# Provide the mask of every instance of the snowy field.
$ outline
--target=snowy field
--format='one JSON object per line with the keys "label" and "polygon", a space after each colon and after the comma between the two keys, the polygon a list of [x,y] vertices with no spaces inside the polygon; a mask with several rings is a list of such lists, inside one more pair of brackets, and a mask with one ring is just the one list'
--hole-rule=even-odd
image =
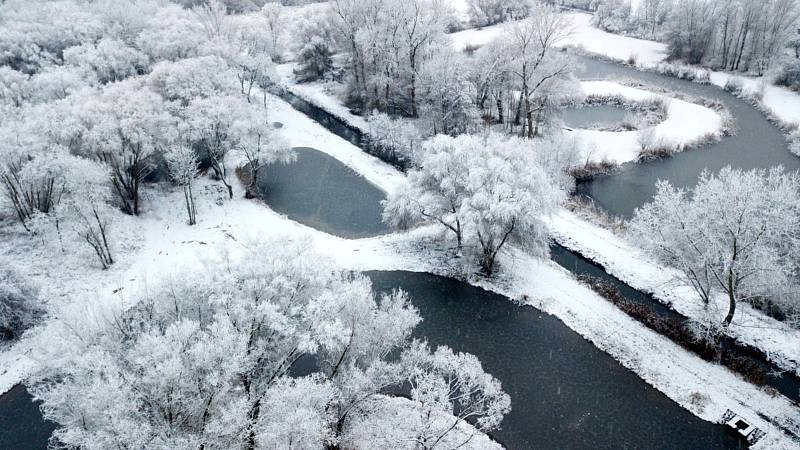
{"label": "snowy field", "polygon": [[[80,293],[65,308],[96,314],[105,309],[126,308],[147,285],[180,273],[178,269],[221,253],[234,257],[244,249],[251,239],[283,235],[288,240],[305,239],[317,251],[333,260],[339,268],[353,270],[397,270],[442,272],[431,254],[423,254],[411,243],[432,230],[423,228],[412,232],[357,240],[341,239],[296,223],[274,212],[261,202],[239,198],[244,187],[236,186],[239,195],[219,206],[215,204],[216,195],[209,180],[198,199],[198,226],[185,226],[181,192],[152,192],[158,199],[149,203],[156,206],[136,221],[142,231],[140,245],[125,254],[121,263],[101,274],[99,270],[72,276],[73,293]],[[512,249],[505,256],[503,281],[488,282],[476,277],[472,282],[514,298],[527,298],[528,303],[556,316],[577,332],[614,357],[649,383],[703,419],[717,423],[725,409],[735,410],[767,432],[767,438],[758,443],[758,448],[800,448],[799,444],[786,438],[778,427],[800,423],[800,411],[782,396],[773,397],[724,368],[704,361],[635,321],[573,278],[569,273],[552,262],[536,259]],[[270,98],[274,118],[284,122],[286,135],[293,146],[312,146],[338,159],[389,193],[404,182],[404,175],[326,130],[279,99]],[[46,322],[0,357],[0,387],[8,389],[24,377],[26,370],[34,370],[37,364],[26,355],[33,339],[47,339],[48,327]],[[30,274],[42,282],[57,285],[64,282],[59,272]],[[689,399],[699,391],[706,395],[700,404]],[[213,208],[223,210],[205,213]]]}

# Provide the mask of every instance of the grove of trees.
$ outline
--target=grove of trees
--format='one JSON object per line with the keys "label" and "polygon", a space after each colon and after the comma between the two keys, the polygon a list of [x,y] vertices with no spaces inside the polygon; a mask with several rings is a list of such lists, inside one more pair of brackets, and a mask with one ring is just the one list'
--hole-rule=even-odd
{"label": "grove of trees", "polygon": [[[216,262],[153,288],[132,309],[107,315],[78,313],[64,317],[48,329],[54,346],[41,349],[42,368],[31,391],[43,401],[44,416],[60,424],[53,437],[63,445],[85,448],[203,448],[207,449],[304,448],[353,448],[353,443],[373,432],[376,437],[397,434],[387,445],[406,449],[456,448],[469,442],[475,434],[462,424],[465,419],[484,432],[497,428],[510,407],[509,397],[496,379],[484,372],[477,358],[442,347],[431,350],[426,343],[409,337],[422,318],[402,290],[376,295],[367,278],[334,271],[308,249],[309,243],[302,240],[292,244],[281,238],[251,245],[241,259]],[[409,400],[391,397],[403,391]]]}

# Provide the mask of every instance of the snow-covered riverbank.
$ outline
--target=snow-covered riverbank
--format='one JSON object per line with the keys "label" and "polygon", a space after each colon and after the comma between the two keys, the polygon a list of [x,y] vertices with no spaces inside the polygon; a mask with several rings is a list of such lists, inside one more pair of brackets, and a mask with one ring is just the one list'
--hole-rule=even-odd
{"label": "snow-covered riverbank", "polygon": [[[766,440],[757,445],[762,448],[798,448],[798,443],[788,439],[778,428],[800,422],[800,413],[782,396],[773,397],[720,366],[709,364],[643,326],[576,281],[569,273],[549,261],[538,260],[518,251],[510,251],[504,260],[504,274],[499,280],[490,282],[476,276],[472,282],[514,298],[528,298],[527,302],[557,316],[571,328],[617,359],[645,380],[700,417],[713,422],[719,421],[726,408],[738,411],[768,433]],[[127,307],[139,290],[161,278],[177,275],[176,268],[192,264],[217,252],[236,254],[247,245],[248,240],[266,236],[286,236],[287,240],[306,239],[318,251],[329,256],[344,270],[397,270],[442,272],[437,259],[420,251],[412,235],[405,233],[358,240],[341,239],[293,222],[259,202],[239,198],[217,205],[212,183],[207,179],[204,184],[208,186],[198,200],[198,226],[190,227],[184,224],[181,193],[177,192],[153,192],[152,209],[139,221],[144,231],[140,247],[120,256],[122,263],[98,277],[99,271],[88,271],[74,283],[81,286],[85,295],[74,296],[67,307],[96,313],[98,305],[111,309]],[[405,180],[403,174],[329,132],[282,101],[272,98],[275,117],[282,120],[288,138],[293,146],[314,146],[346,164],[389,193]],[[46,323],[2,355],[3,370],[23,368],[35,370],[35,362],[24,356],[33,339],[47,338]],[[21,380],[26,370],[4,372],[2,386],[8,387]],[[37,274],[40,281],[59,284],[58,274]],[[430,229],[420,229],[411,233],[430,233]]]}
{"label": "snow-covered riverbank", "polygon": [[[665,95],[653,93],[643,89],[627,86],[614,82],[602,81],[584,81],[579,84],[587,96],[606,97],[619,96],[631,102],[641,102],[651,99],[660,99],[668,104],[666,119],[652,128],[648,139],[650,145],[657,144],[675,151],[681,151],[686,148],[707,140],[722,137],[724,121],[721,114],[707,107]],[[585,152],[583,160],[598,162],[610,161],[619,164],[637,160],[643,148],[642,132],[638,131],[571,130],[567,133],[577,136],[582,144]]]}
{"label": "snow-covered riverbank", "polygon": [[[643,70],[660,71],[659,66],[664,64],[667,55],[665,44],[653,41],[614,34],[598,29],[591,24],[592,14],[577,12],[564,13],[572,23],[572,35],[560,45],[574,47],[589,55],[595,55],[622,63],[634,61],[636,67]],[[800,125],[800,94],[783,87],[772,85],[767,79],[709,70],[697,67],[689,67],[685,69],[708,74],[709,82],[723,89],[731,80],[735,80],[742,85],[742,92],[746,98],[755,99],[759,106],[765,113],[785,126]],[[450,35],[454,47],[459,50],[471,47],[482,46],[500,36],[512,23],[505,23],[478,29],[470,29]]]}

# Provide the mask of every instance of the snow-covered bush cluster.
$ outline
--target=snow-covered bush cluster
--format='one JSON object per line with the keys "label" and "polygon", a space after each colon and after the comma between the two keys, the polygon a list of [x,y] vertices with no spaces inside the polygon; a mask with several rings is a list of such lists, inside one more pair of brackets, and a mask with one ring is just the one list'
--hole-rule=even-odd
{"label": "snow-covered bush cluster", "polygon": [[[171,283],[148,288],[148,294],[129,311],[101,314],[69,313],[48,329],[53,346],[39,350],[46,367],[37,375],[32,391],[43,400],[44,415],[60,424],[54,436],[61,444],[84,448],[130,447],[240,449],[271,448],[369,448],[379,438],[390,448],[472,447],[475,429],[487,431],[497,428],[510,407],[510,399],[496,379],[484,372],[477,358],[442,347],[430,349],[426,343],[409,337],[421,318],[403,291],[375,295],[368,278],[335,271],[308,250],[309,242],[280,239],[253,244],[240,259],[211,261],[202,269],[187,272]],[[389,396],[402,390],[411,401]]]}
{"label": "snow-covered bush cluster", "polygon": [[787,316],[794,316],[800,308],[800,197],[800,178],[797,173],[786,173],[781,169],[744,171],[728,168],[715,175],[707,172],[702,175],[697,186],[691,191],[675,188],[665,181],[658,184],[658,191],[653,201],[638,210],[629,225],[633,237],[659,261],[678,270],[684,283],[692,287],[700,299],[708,305],[714,305],[713,298],[718,294],[726,296],[727,309],[722,322],[726,327],[734,320],[737,303],[760,304],[767,298],[770,304],[778,305]]}
{"label": "snow-covered bush cluster", "polygon": [[43,313],[38,295],[38,289],[17,272],[7,267],[0,268],[0,341],[16,339],[27,329],[36,323],[39,318]]}

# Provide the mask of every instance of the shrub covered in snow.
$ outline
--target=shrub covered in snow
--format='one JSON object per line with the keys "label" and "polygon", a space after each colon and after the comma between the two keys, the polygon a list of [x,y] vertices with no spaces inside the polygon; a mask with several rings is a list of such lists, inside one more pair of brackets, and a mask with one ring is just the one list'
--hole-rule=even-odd
{"label": "shrub covered in snow", "polygon": [[794,59],[788,61],[780,67],[775,78],[775,84],[788,87],[794,90],[800,90],[800,59]]}
{"label": "shrub covered in snow", "polygon": [[407,167],[415,164],[424,137],[413,120],[401,118],[391,118],[386,113],[376,113],[369,117],[368,122],[369,127],[366,137],[370,147],[382,159],[397,164],[402,167]]}
{"label": "shrub covered in snow", "polygon": [[38,290],[19,274],[8,267],[0,268],[0,341],[14,339],[18,337],[27,329],[33,325],[42,314],[38,298]]}

